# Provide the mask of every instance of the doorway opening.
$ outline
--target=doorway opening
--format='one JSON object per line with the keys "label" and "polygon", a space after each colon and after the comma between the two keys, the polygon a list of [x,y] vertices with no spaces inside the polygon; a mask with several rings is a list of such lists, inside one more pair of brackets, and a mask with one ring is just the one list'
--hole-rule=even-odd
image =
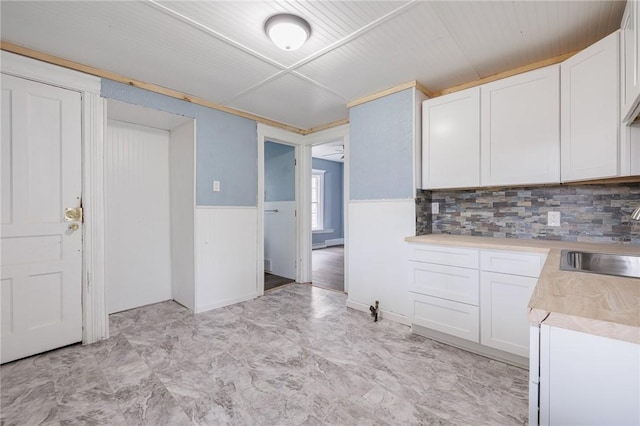
{"label": "doorway opening", "polygon": [[107,128],[105,143],[105,277],[107,288],[107,313],[112,313],[173,299],[193,311],[195,307],[194,261],[195,257],[194,233],[195,119],[116,101],[110,99],[107,103]]}
{"label": "doorway opening", "polygon": [[267,140],[264,145],[264,290],[267,291],[296,281],[297,267],[297,242],[296,179],[296,154],[294,146]]}
{"label": "doorway opening", "polygon": [[312,146],[311,198],[312,262],[312,285],[336,291],[345,292],[344,265],[344,229],[345,220],[344,215],[345,173],[344,169],[345,161],[345,142],[343,138]]}

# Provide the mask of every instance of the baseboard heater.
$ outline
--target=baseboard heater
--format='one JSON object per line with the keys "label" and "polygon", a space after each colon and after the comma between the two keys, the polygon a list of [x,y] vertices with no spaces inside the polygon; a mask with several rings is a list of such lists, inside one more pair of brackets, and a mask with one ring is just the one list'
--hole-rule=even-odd
{"label": "baseboard heater", "polygon": [[322,243],[313,244],[312,246],[312,250],[325,248],[333,246],[342,245],[344,244],[344,240],[343,238],[340,238],[336,239],[329,239]]}

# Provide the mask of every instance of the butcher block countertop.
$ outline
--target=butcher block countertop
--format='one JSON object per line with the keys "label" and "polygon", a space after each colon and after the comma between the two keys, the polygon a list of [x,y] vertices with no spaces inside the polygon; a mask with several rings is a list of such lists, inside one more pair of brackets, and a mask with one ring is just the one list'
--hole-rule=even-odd
{"label": "butcher block countertop", "polygon": [[423,243],[485,249],[538,252],[547,253],[547,258],[529,303],[529,318],[532,323],[543,323],[549,325],[640,344],[640,279],[618,277],[560,270],[560,251],[566,249],[605,253],[640,255],[640,247],[628,245],[585,243],[537,240],[526,240],[441,234],[428,235],[404,238],[408,243]]}

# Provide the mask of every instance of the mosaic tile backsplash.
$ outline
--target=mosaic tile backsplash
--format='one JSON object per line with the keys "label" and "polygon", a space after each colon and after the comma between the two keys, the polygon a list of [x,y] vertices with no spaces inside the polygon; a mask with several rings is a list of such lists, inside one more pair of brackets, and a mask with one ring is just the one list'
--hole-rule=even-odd
{"label": "mosaic tile backsplash", "polygon": [[[508,238],[556,240],[569,241],[630,244],[640,246],[640,222],[629,219],[632,211],[640,205],[640,182],[627,184],[549,186],[545,187],[462,190],[418,191],[416,199],[416,235],[440,233]],[[547,214],[550,210],[561,212],[561,227],[547,227]],[[440,214],[431,214],[431,202],[440,204]]]}

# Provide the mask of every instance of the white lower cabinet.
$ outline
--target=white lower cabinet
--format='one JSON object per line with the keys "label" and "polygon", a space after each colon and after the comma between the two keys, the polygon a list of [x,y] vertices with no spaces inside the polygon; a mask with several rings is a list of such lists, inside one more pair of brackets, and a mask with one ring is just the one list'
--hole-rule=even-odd
{"label": "white lower cabinet", "polygon": [[480,269],[481,344],[524,357],[529,357],[529,326],[527,305],[532,294],[543,266],[546,256],[540,253],[512,252],[492,250],[482,250],[480,258]]}
{"label": "white lower cabinet", "polygon": [[[411,272],[410,292],[412,324],[476,344],[467,349],[503,359],[504,353],[518,356],[521,364],[529,355],[529,326],[527,305],[535,286],[546,257],[544,253],[517,252],[420,244],[413,244],[409,265]],[[466,346],[457,340],[454,344]]]}
{"label": "white lower cabinet", "polygon": [[[532,353],[530,375],[531,379],[530,410],[530,425],[618,425],[640,425],[640,345],[632,343],[546,325],[538,327],[531,327],[532,341],[539,337],[539,354]],[[532,362],[539,358],[539,362]]]}
{"label": "white lower cabinet", "polygon": [[529,356],[529,324],[526,307],[537,282],[537,278],[519,276],[489,272],[481,272],[480,287],[481,324],[481,344],[525,357]]}

